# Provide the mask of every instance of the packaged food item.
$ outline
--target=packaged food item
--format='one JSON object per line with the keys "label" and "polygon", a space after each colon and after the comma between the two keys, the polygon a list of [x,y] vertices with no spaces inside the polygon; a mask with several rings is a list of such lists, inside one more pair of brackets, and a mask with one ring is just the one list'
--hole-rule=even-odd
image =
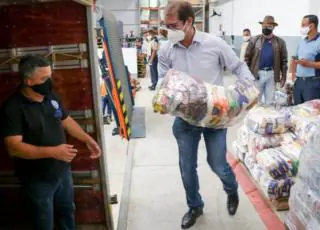
{"label": "packaged food item", "polygon": [[237,134],[237,140],[239,144],[247,148],[248,144],[249,132],[247,128],[245,128],[247,127],[243,125],[238,129]]}
{"label": "packaged food item", "polygon": [[268,172],[270,176],[274,179],[282,179],[288,177],[292,177],[293,175],[293,168],[290,159],[284,156],[279,148],[269,148],[271,149],[266,149],[258,153],[256,157],[257,162],[264,170]]}
{"label": "packaged food item", "polygon": [[165,114],[170,114],[181,118],[193,125],[202,127],[217,128],[224,128],[232,126],[242,120],[250,109],[255,105],[258,100],[259,95],[259,91],[255,84],[255,82],[248,79],[240,79],[234,84],[226,88],[221,86],[211,85],[180,71],[171,69],[168,72],[159,89],[153,99],[153,111]]}
{"label": "packaged food item", "polygon": [[306,143],[314,133],[316,130],[320,128],[320,117],[316,116],[313,116],[309,114],[305,116],[301,115],[297,115],[295,114],[291,116],[292,123],[294,124],[294,131],[298,138]]}
{"label": "packaged food item", "polygon": [[271,106],[267,106],[259,105],[261,106],[257,106],[251,110],[248,114],[245,119],[245,124],[247,128],[254,132],[258,134],[265,135],[265,134],[269,135],[274,134],[280,134],[288,132],[288,131],[291,126],[290,120],[290,116],[288,113],[281,110],[277,110],[273,107]]}
{"label": "packaged food item", "polygon": [[275,91],[275,103],[278,105],[284,106],[288,106],[289,104],[288,105],[289,98],[288,94],[285,93],[281,91]]}
{"label": "packaged food item", "polygon": [[271,177],[270,177],[261,182],[261,186],[266,189],[268,195],[271,200],[275,200],[285,198],[289,198],[291,189],[294,184],[294,179],[289,177],[283,179],[277,180],[276,180]]}
{"label": "packaged food item", "polygon": [[247,152],[247,150],[240,144],[239,144],[238,140],[237,140],[232,143],[233,151],[234,156],[241,161],[244,161],[245,156]]}
{"label": "packaged food item", "polygon": [[290,143],[294,141],[294,134],[290,132],[282,134],[266,135],[257,134],[252,132],[250,132],[248,136],[248,154],[253,155],[254,157],[258,154],[257,153],[265,149],[270,148],[279,147],[285,141],[289,142],[290,140]]}

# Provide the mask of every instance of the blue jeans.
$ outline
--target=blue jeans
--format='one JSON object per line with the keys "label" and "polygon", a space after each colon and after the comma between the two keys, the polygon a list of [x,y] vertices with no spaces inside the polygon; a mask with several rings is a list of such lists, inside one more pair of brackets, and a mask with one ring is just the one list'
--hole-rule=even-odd
{"label": "blue jeans", "polygon": [[[260,70],[259,73],[259,84],[261,95],[261,96],[260,100],[266,104],[270,104],[274,102],[274,98],[276,85],[275,83],[274,76],[274,71],[266,71]],[[262,101],[262,96],[264,99],[264,101]]]}
{"label": "blue jeans", "polygon": [[33,230],[52,230],[54,226],[54,220],[56,220],[57,229],[62,230],[75,230],[75,219],[74,214],[75,210],[72,175],[71,174],[71,170],[69,167],[56,181],[40,181],[22,180],[22,190],[28,213],[30,222]]}
{"label": "blue jeans", "polygon": [[107,116],[111,116],[112,111],[111,104],[110,100],[108,96],[104,96],[103,98],[102,96],[103,108],[102,106],[103,110],[103,116],[105,116],[105,111],[107,107]]}
{"label": "blue jeans", "polygon": [[301,104],[308,101],[316,99],[320,99],[320,79],[314,79],[316,80],[308,79],[304,80],[298,77],[297,78],[296,82],[295,80],[294,89],[294,101],[296,105]]}
{"label": "blue jeans", "polygon": [[179,152],[179,165],[182,179],[186,193],[187,203],[190,208],[202,208],[204,205],[199,190],[199,182],[197,172],[198,146],[203,133],[207,151],[207,161],[213,172],[217,174],[222,182],[225,192],[229,195],[237,193],[238,185],[234,174],[226,159],[227,146],[226,145],[226,139],[227,129],[213,129],[197,127],[190,124],[180,118],[176,118],[173,127],[173,133],[177,141]]}
{"label": "blue jeans", "polygon": [[152,86],[156,87],[156,86],[158,82],[158,57],[156,56],[153,61],[150,67],[150,71],[151,77]]}

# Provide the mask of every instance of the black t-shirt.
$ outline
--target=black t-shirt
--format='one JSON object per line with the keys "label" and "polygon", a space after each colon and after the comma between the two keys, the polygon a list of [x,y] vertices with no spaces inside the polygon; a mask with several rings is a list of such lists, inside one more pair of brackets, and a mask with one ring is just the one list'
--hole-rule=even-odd
{"label": "black t-shirt", "polygon": [[[23,142],[33,145],[42,147],[51,146],[57,146],[66,143],[66,136],[61,122],[68,117],[68,113],[64,109],[59,99],[54,94],[50,94],[44,98],[43,103],[35,102],[28,99],[20,92],[18,92],[5,102],[2,108],[2,133],[3,137],[21,135],[23,138]],[[18,177],[22,179],[41,180],[54,180],[58,179],[62,171],[66,170],[69,166],[69,164],[52,158],[32,160],[27,160],[19,158],[14,158],[15,164],[15,169]]]}

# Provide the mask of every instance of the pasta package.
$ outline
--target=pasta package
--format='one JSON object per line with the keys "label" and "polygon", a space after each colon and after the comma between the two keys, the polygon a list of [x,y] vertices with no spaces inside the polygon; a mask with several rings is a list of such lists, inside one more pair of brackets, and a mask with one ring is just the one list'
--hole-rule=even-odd
{"label": "pasta package", "polygon": [[267,190],[266,191],[268,195],[271,200],[276,200],[284,198],[289,198],[291,189],[294,184],[295,183],[293,178],[288,177],[283,179],[278,180],[274,180],[274,179],[270,177],[260,182],[263,188]]}
{"label": "pasta package", "polygon": [[280,134],[288,132],[288,131],[291,126],[290,115],[287,111],[289,110],[278,110],[271,106],[259,105],[252,109],[248,114],[245,119],[245,124],[247,128],[256,133],[263,135]]}
{"label": "pasta package", "polygon": [[250,109],[257,103],[259,96],[259,91],[255,84],[255,82],[248,79],[240,79],[235,84],[231,85],[226,88],[221,86],[212,85],[196,78],[192,77],[187,74],[177,70],[171,69],[166,75],[160,87],[153,98],[153,110],[162,114],[170,114],[181,118],[191,124],[199,127],[218,128],[226,128],[232,126],[242,120]]}

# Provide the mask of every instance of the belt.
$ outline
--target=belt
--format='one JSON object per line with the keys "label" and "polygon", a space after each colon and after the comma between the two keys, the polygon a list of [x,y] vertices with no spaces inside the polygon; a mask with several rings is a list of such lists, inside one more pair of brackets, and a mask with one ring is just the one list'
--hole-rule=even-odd
{"label": "belt", "polygon": [[266,71],[273,71],[273,68],[271,67],[265,67],[259,70]]}
{"label": "belt", "polygon": [[297,79],[305,81],[310,80],[320,80],[320,76],[316,76],[302,77],[298,77],[297,75]]}

